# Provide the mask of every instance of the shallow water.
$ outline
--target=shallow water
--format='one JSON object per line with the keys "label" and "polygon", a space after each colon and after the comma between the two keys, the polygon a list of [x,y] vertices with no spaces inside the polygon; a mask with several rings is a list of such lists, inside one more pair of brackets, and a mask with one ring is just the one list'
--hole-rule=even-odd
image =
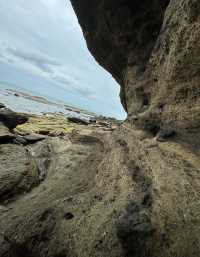
{"label": "shallow water", "polygon": [[0,103],[1,103],[5,104],[8,108],[13,110],[13,111],[25,113],[41,115],[47,113],[53,113],[58,114],[62,113],[68,117],[79,117],[83,118],[88,119],[92,116],[84,113],[79,113],[81,114],[68,110],[66,110],[66,107],[61,103],[43,103],[33,100],[24,98],[23,96],[15,96],[15,91],[11,91],[14,89],[12,88],[6,88],[0,84]]}

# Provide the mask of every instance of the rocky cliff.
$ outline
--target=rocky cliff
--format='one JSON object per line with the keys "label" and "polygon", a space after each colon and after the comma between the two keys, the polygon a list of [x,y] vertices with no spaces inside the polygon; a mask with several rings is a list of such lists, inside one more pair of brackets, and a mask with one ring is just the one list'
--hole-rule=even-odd
{"label": "rocky cliff", "polygon": [[[28,145],[28,152],[21,149],[22,167],[16,166],[12,153],[19,152],[19,147],[8,142],[1,145],[1,163],[5,163],[6,155],[10,151],[9,157],[10,163],[15,163],[16,169],[12,168],[12,173],[1,164],[0,172],[5,178],[1,181],[16,182],[16,176],[23,178],[23,185],[27,185],[32,177],[37,178],[37,171],[43,170],[45,177],[27,190],[23,187],[14,198],[12,194],[4,194],[0,211],[0,256],[5,257],[132,257],[200,257],[200,131],[200,84],[200,0],[131,0],[71,0],[84,33],[89,49],[99,63],[111,73],[121,86],[121,99],[129,118],[122,124],[118,124],[112,131],[103,130],[99,127],[86,128],[79,132],[66,137],[47,138],[43,141]],[[30,172],[29,165],[36,165],[31,170],[34,174]],[[6,172],[11,174],[7,179]]]}
{"label": "rocky cliff", "polygon": [[72,0],[72,3],[76,11],[86,39],[89,49],[100,64],[110,72],[121,85],[121,99],[123,104],[129,115],[131,121],[138,127],[148,131],[155,135],[160,131],[165,134],[176,134],[186,141],[194,144],[199,143],[199,137],[198,126],[200,122],[199,111],[199,103],[200,91],[199,87],[200,73],[200,49],[199,45],[200,33],[199,21],[200,3],[198,0],[159,0],[152,1],[144,0],[136,0],[132,1],[124,0],[108,0],[100,1],[88,0],[84,1]]}

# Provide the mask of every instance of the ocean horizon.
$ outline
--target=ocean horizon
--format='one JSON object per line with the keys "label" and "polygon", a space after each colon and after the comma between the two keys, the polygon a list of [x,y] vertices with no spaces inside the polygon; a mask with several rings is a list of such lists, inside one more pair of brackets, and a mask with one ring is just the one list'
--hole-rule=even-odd
{"label": "ocean horizon", "polygon": [[[98,116],[102,116],[102,113],[97,113],[73,104],[65,102],[61,99],[49,95],[44,93],[40,89],[40,91],[28,89],[25,87],[21,87],[13,84],[0,81],[0,103],[5,104],[6,107],[14,111],[24,113],[41,115],[46,114],[62,114],[68,117],[79,117],[87,119],[90,117]],[[104,116],[106,117],[117,118],[113,116]],[[79,111],[73,111],[73,109],[77,110]]]}

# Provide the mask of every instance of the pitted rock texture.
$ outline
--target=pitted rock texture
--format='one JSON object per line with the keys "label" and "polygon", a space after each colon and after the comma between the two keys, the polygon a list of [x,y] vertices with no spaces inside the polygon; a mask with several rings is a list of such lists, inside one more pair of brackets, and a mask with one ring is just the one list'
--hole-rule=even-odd
{"label": "pitted rock texture", "polygon": [[71,0],[76,11],[86,39],[89,49],[95,57],[98,62],[112,74],[121,85],[121,99],[124,106],[128,113],[130,119],[138,128],[147,130],[156,135],[159,130],[169,130],[181,137],[182,140],[195,144],[200,142],[199,130],[200,116],[199,104],[200,94],[199,88],[200,72],[200,47],[198,43],[200,36],[200,5],[198,0],[160,0],[150,1],[146,0],[140,1],[117,0],[91,1]]}
{"label": "pitted rock texture", "polygon": [[[0,257],[21,257],[25,256],[38,257],[89,257],[161,257],[175,256],[182,257],[199,257],[199,235],[200,231],[199,220],[200,155],[187,147],[176,142],[159,142],[142,131],[132,129],[129,123],[125,123],[117,128],[114,132],[108,132],[72,135],[69,139],[65,138],[50,138],[29,146],[29,153],[36,161],[36,167],[46,172],[44,178],[38,185],[23,195],[19,195],[14,201],[3,201],[0,206]],[[16,171],[23,171],[23,164],[21,169],[18,165]],[[4,144],[4,149],[11,146]]]}
{"label": "pitted rock texture", "polygon": [[[169,0],[157,1],[146,1],[148,0],[140,1],[139,0],[131,1],[119,0],[115,1],[111,0],[105,1],[96,1],[88,0],[84,1],[71,0],[72,3],[76,11],[86,39],[88,44],[89,48],[99,62],[113,74],[118,81],[123,81],[123,74],[128,62],[132,66],[136,65],[139,69],[143,70],[145,62],[147,61],[154,45],[162,25],[164,13]],[[84,8],[86,3],[88,9]]]}
{"label": "pitted rock texture", "polygon": [[[143,201],[148,203],[144,205],[137,192],[134,196],[137,200],[130,199],[130,203],[124,218],[119,218],[117,234],[125,252],[125,256],[163,256],[176,256],[180,257],[200,256],[198,239],[200,222],[196,215],[194,219],[189,215],[199,210],[199,190],[195,186],[199,181],[199,175],[200,113],[200,48],[199,44],[200,34],[200,2],[196,0],[141,1],[115,0],[92,1],[70,0],[76,12],[90,51],[101,65],[108,70],[119,83],[121,87],[121,101],[128,114],[127,122],[123,125],[129,127],[123,138],[130,137],[123,145],[136,166],[137,172],[133,179],[140,191],[144,193],[151,192]],[[155,142],[150,144],[150,150],[145,150],[145,144],[141,143],[138,149],[129,147],[130,143],[137,145],[139,141],[144,141],[133,136],[138,130],[144,133],[144,138],[154,138]],[[148,160],[141,160],[138,151],[143,155],[147,154]],[[150,180],[150,186],[144,186]],[[192,172],[192,178],[187,177],[190,173]],[[157,152],[157,144],[159,144],[159,152]],[[196,192],[194,196],[193,188]]]}
{"label": "pitted rock texture", "polygon": [[[56,136],[28,146],[28,152],[35,162],[42,179],[30,191],[18,194],[14,201],[2,201],[0,208],[0,256],[5,257],[159,257],[200,257],[200,150],[199,146],[200,138],[199,128],[200,124],[199,85],[200,77],[200,4],[199,0],[138,1],[118,0],[71,0],[81,25],[90,50],[95,57],[116,79],[122,87],[121,99],[128,113],[128,119],[122,124],[118,124],[112,132],[92,125],[81,125],[79,131],[68,136]],[[12,174],[13,179],[23,172],[23,162],[16,172]],[[1,148],[2,152],[14,146],[5,143]],[[4,163],[6,157],[1,157],[0,162]]]}

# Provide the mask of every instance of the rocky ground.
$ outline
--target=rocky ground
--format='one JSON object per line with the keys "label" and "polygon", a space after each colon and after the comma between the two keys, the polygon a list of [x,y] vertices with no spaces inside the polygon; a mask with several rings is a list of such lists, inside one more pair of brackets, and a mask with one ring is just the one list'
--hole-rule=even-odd
{"label": "rocky ground", "polygon": [[[98,167],[106,151],[105,147],[106,137],[121,124],[117,121],[101,118],[88,121],[76,118],[67,118],[62,115],[46,115],[40,116],[19,114],[12,111],[1,105],[0,112],[0,216],[0,256],[53,256],[66,256],[68,250],[65,241],[73,238],[73,231],[79,228],[78,220],[84,225],[86,217],[90,214],[90,209],[102,201],[103,193],[96,188],[96,180],[98,177]],[[72,235],[65,235],[65,224],[70,226]]]}
{"label": "rocky ground", "polygon": [[200,257],[200,96],[199,92],[200,70],[200,0],[194,0],[133,0],[71,0],[90,50],[98,62],[112,74],[121,86],[121,100],[128,114],[127,120],[121,123],[103,119],[88,122],[75,119],[67,120],[60,116],[30,117],[28,123],[25,115],[17,115],[2,108],[0,114],[0,204],[0,257]]}
{"label": "rocky ground", "polygon": [[[155,251],[158,256],[176,256],[180,257],[199,256],[199,226],[197,226],[199,217],[200,153],[191,149],[186,145],[179,144],[175,139],[154,137],[149,133],[134,129],[127,120],[123,123],[102,119],[89,122],[78,120],[69,121],[61,115],[26,116],[12,112],[1,107],[0,147],[0,257],[95,257],[150,256],[148,251]],[[186,236],[190,230],[190,240],[183,246],[181,236]],[[162,249],[158,246],[162,240]],[[173,247],[169,246],[173,241]],[[151,238],[152,243],[148,245]]]}
{"label": "rocky ground", "polygon": [[[109,252],[108,248],[115,249],[111,242],[106,238],[109,247],[104,248],[106,252],[101,248],[99,256],[158,257],[200,257],[200,189],[200,165],[199,161],[200,145],[200,47],[199,43],[200,35],[200,0],[157,0],[153,1],[145,0],[91,0],[70,0],[75,10],[89,49],[97,61],[112,74],[121,86],[121,101],[128,115],[126,122],[111,135],[112,139],[110,157],[115,163],[115,169],[110,168],[111,173],[117,170],[123,171],[123,178],[125,182],[128,173],[132,175],[127,186],[123,182],[122,191],[126,197],[126,208],[121,206],[117,208],[118,217],[113,230],[108,228],[111,223],[105,216],[106,225],[115,243],[115,234],[122,246],[123,250],[118,256],[114,250]],[[109,169],[109,164],[101,170]],[[124,158],[124,163],[119,161]],[[114,157],[118,156],[118,162]],[[120,146],[116,143],[120,141]],[[95,252],[94,256],[98,256]]]}

